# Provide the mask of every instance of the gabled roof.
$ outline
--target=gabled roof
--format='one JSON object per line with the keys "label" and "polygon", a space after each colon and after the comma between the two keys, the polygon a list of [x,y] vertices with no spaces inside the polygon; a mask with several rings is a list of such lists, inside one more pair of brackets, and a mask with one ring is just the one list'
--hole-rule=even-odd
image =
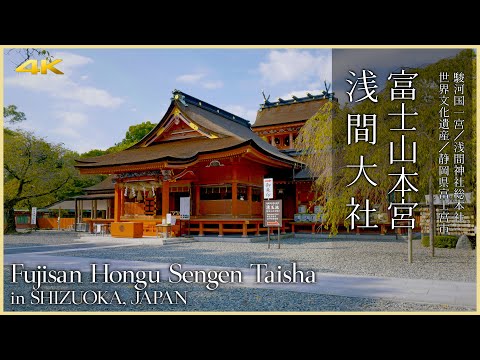
{"label": "gabled roof", "polygon": [[109,176],[99,183],[89,187],[82,189],[88,194],[92,194],[103,193],[114,192],[115,186],[114,188],[113,177]]}
{"label": "gabled roof", "polygon": [[296,98],[289,100],[285,100],[281,99],[277,102],[272,103],[268,102],[261,104],[261,108],[257,113],[256,121],[252,126],[253,128],[278,125],[289,123],[300,122],[307,120],[317,113],[317,112],[325,102],[330,101],[329,96],[311,95],[303,98]]}
{"label": "gabled roof", "polygon": [[[77,160],[76,167],[80,169],[96,168],[134,164],[143,164],[153,162],[166,161],[177,164],[188,163],[195,160],[201,154],[206,154],[214,152],[227,150],[250,145],[271,158],[292,165],[301,163],[289,156],[282,153],[272,145],[266,142],[253,132],[248,121],[196,98],[175,89],[170,106],[162,119],[151,132],[136,144],[126,150],[96,157]],[[192,138],[154,143],[160,137],[164,129],[175,116],[179,116],[184,121],[193,129],[197,129],[207,135]]]}

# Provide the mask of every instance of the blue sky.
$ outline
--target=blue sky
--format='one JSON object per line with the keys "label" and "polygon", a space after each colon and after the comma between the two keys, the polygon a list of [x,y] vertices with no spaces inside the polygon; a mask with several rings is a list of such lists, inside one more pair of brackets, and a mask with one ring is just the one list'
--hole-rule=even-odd
{"label": "blue sky", "polygon": [[64,60],[57,66],[65,75],[16,73],[15,68],[19,61],[15,56],[6,54],[4,60],[4,105],[15,104],[28,118],[19,126],[53,142],[65,144],[70,149],[83,152],[96,148],[105,149],[122,140],[129,126],[148,120],[155,123],[161,119],[169,104],[173,89],[177,89],[254,122],[259,105],[263,102],[262,89],[274,102],[278,97],[287,98],[293,94],[302,98],[307,92],[317,94],[324,90],[324,80],[331,82],[333,76],[333,89],[341,104],[346,101],[348,70],[360,71],[364,68],[374,70],[378,76],[377,83],[382,88],[389,73],[405,66],[421,66],[458,53],[459,49],[386,49],[382,50],[362,49],[334,49],[332,70],[332,49],[298,49],[49,49],[56,59]]}
{"label": "blue sky", "polygon": [[15,72],[15,59],[5,55],[4,78],[4,105],[15,104],[28,118],[19,126],[53,142],[65,144],[67,148],[83,153],[94,148],[105,149],[122,139],[129,126],[148,120],[155,123],[161,119],[169,104],[172,90],[178,89],[249,120],[253,123],[259,106],[263,102],[262,89],[273,101],[280,97],[285,98],[292,95],[303,96],[308,92],[316,94],[324,90],[323,80],[331,81],[332,72],[331,49],[77,49],[49,49],[55,58],[64,60],[56,66],[65,75],[35,75]]}

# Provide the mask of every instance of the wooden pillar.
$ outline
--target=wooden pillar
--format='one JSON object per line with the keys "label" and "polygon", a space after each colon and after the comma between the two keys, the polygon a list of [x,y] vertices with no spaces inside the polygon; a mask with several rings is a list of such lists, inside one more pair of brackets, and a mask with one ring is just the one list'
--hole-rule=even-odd
{"label": "wooden pillar", "polygon": [[125,209],[124,211],[125,203],[125,197],[123,192],[121,190],[120,193],[120,198],[119,203],[120,207],[119,216],[120,217],[125,215]]}
{"label": "wooden pillar", "polygon": [[235,217],[233,218],[238,217],[238,188],[237,184],[238,185],[236,181],[232,182],[232,216]]}
{"label": "wooden pillar", "polygon": [[248,215],[252,216],[252,186],[247,186],[247,192],[248,210]]}
{"label": "wooden pillar", "polygon": [[58,213],[58,230],[61,230],[61,212],[62,208],[60,207],[59,206]]}
{"label": "wooden pillar", "polygon": [[289,133],[289,148],[292,149],[294,148],[293,139],[293,133]]}
{"label": "wooden pillar", "polygon": [[245,220],[242,225],[242,237],[247,237],[247,223]]}
{"label": "wooden pillar", "polygon": [[85,200],[80,200],[80,208],[79,212],[80,212],[79,222],[82,223],[83,223],[83,207],[84,209],[83,201]]}
{"label": "wooden pillar", "polygon": [[78,213],[78,210],[77,199],[75,199],[75,214],[74,227],[74,231],[77,231]]}
{"label": "wooden pillar", "polygon": [[111,199],[108,200],[109,208],[109,219],[112,219],[113,217],[113,211],[114,209],[113,204],[113,200]]}
{"label": "wooden pillar", "polygon": [[195,203],[194,215],[197,216],[201,215],[200,214],[200,185],[198,184],[196,184],[194,189]]}
{"label": "wooden pillar", "polygon": [[299,192],[298,189],[298,183],[295,183],[295,204],[294,213],[297,213],[298,211],[299,202],[298,197],[299,199],[298,192]]}
{"label": "wooden pillar", "polygon": [[94,218],[97,219],[98,213],[98,201],[96,198],[94,201],[94,207],[95,209],[94,214]]}
{"label": "wooden pillar", "polygon": [[114,220],[115,222],[119,222],[120,221],[121,211],[121,201],[123,196],[122,191],[119,185],[120,184],[115,184],[115,188],[114,207]]}
{"label": "wooden pillar", "polygon": [[162,217],[165,217],[166,220],[167,213],[169,212],[169,197],[170,189],[169,183],[168,181],[164,181],[162,184]]}
{"label": "wooden pillar", "polygon": [[91,200],[91,219],[94,219],[94,200]]}

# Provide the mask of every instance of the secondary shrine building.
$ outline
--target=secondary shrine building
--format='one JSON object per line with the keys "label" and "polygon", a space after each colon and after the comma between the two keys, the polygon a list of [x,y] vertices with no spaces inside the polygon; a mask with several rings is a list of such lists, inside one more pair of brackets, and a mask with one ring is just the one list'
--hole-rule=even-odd
{"label": "secondary shrine building", "polygon": [[[178,235],[188,231],[193,234],[222,236],[226,234],[257,235],[267,230],[263,228],[263,179],[269,177],[274,178],[274,195],[276,199],[283,199],[283,231],[289,230],[299,208],[313,211],[312,202],[314,195],[311,191],[312,180],[303,163],[297,160],[293,144],[298,132],[305,122],[316,113],[324,102],[329,100],[323,95],[309,95],[304,98],[294,98],[273,103],[266,101],[261,106],[254,124],[242,118],[175,89],[169,108],[154,129],[135,145],[122,151],[97,157],[77,160],[76,166],[82,174],[104,174],[109,176],[114,185],[113,218],[92,218],[91,222],[100,223],[139,222],[143,224],[143,235],[154,234],[156,225],[169,214],[178,220],[172,230]],[[179,215],[181,198],[190,197],[190,221],[182,223],[181,230]]]}

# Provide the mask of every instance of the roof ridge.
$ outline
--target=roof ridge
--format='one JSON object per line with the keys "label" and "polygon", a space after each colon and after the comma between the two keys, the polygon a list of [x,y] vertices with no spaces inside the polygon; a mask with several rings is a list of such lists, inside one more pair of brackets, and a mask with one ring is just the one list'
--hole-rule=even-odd
{"label": "roof ridge", "polygon": [[201,108],[212,113],[219,115],[229,120],[239,124],[246,127],[250,129],[251,125],[249,121],[229,112],[215,106],[209,103],[194,97],[179,90],[175,89],[172,92],[173,96],[171,100],[174,101],[180,101],[184,106],[188,106],[190,104]]}
{"label": "roof ridge", "polygon": [[271,102],[266,99],[264,103],[260,105],[260,110],[275,107],[295,104],[308,102],[316,100],[321,100],[328,99],[332,101],[339,101],[334,95],[336,93],[330,93],[324,90],[321,94],[317,95],[313,95],[308,92],[306,97],[298,97],[292,94],[292,99],[287,99],[287,100],[280,98],[275,102]]}

